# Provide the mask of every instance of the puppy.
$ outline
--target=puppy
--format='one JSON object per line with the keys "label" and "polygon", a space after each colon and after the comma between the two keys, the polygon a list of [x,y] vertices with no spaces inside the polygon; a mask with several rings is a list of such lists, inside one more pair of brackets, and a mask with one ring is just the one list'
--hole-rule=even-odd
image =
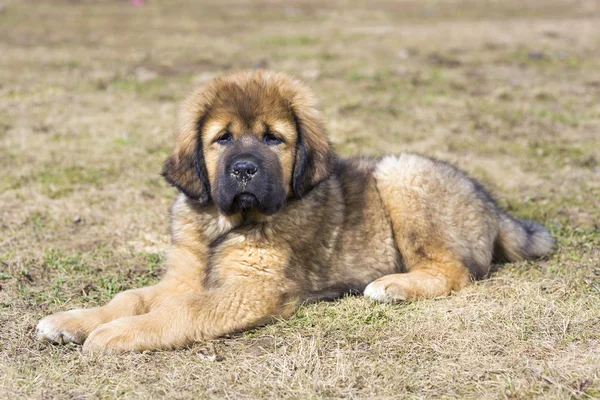
{"label": "puppy", "polygon": [[445,295],[463,288],[470,280],[487,276],[492,260],[514,261],[543,256],[550,252],[555,244],[547,230],[534,222],[515,219],[499,208],[481,186],[451,165],[416,155],[404,154],[380,158],[338,159],[328,142],[320,112],[312,93],[300,82],[283,74],[259,70],[234,73],[217,79],[191,94],[182,105],[173,154],[165,161],[162,175],[180,191],[170,210],[172,245],[167,258],[167,273],[157,285],[123,292],[103,307],[60,312],[41,320],[37,327],[38,338],[59,343],[82,343],[86,352],[117,352],[175,348],[266,323],[275,318],[289,317],[303,302],[335,298],[348,293],[362,293],[369,298],[382,301],[405,301]]}

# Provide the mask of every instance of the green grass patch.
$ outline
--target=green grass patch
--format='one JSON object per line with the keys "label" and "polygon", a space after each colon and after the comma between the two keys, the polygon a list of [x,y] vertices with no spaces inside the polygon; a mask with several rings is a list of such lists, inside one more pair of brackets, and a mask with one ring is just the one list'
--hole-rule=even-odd
{"label": "green grass patch", "polygon": [[261,38],[257,39],[257,44],[262,45],[271,46],[286,47],[291,46],[295,47],[310,46],[318,44],[320,41],[318,38],[305,35],[292,35],[290,36],[273,36]]}

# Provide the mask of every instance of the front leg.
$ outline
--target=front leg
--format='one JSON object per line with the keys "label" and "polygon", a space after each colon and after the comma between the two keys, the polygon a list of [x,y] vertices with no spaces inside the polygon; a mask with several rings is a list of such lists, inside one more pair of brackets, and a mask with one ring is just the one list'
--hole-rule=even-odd
{"label": "front leg", "polygon": [[124,316],[137,315],[148,312],[152,305],[157,303],[161,297],[165,297],[170,294],[182,292],[181,287],[171,282],[167,283],[160,283],[156,285],[144,288],[126,291],[119,294],[104,306],[87,309],[77,309],[53,314],[41,320],[36,327],[36,333],[38,340],[61,344],[73,343],[82,344],[90,333],[99,326],[108,322]]}
{"label": "front leg", "polygon": [[261,230],[251,230],[240,233],[232,233],[212,249],[211,267],[203,282],[204,291],[172,298],[161,306],[144,315],[120,318],[100,326],[91,333],[84,346],[85,351],[97,352],[101,351],[116,352],[166,349],[185,346],[200,340],[210,339],[265,323],[275,317],[289,316],[298,306],[299,285],[284,274],[291,257],[291,249],[282,241],[275,238],[266,238]]}
{"label": "front leg", "polygon": [[179,348],[201,340],[210,339],[266,323],[275,317],[286,317],[292,314],[299,302],[288,294],[285,287],[265,286],[258,282],[250,282],[240,286],[227,286],[197,294],[184,295],[170,300],[162,306],[144,315],[120,318],[100,326],[94,330],[84,344],[84,351],[94,353],[103,352],[122,353],[120,352]]}
{"label": "front leg", "polygon": [[156,285],[144,288],[125,291],[119,294],[104,306],[87,309],[76,309],[51,315],[41,320],[36,327],[36,334],[38,339],[60,344],[73,343],[82,344],[93,330],[101,325],[122,317],[144,314],[161,305],[167,299],[200,290],[202,275],[197,272],[202,270],[196,256],[184,249],[175,249],[171,255],[169,269],[163,280]]}

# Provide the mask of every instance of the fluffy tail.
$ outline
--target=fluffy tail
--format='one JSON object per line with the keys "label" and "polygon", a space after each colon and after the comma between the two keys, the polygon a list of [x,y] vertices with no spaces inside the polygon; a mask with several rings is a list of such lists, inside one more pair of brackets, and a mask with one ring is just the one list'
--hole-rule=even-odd
{"label": "fluffy tail", "polygon": [[494,252],[494,258],[503,261],[517,261],[536,258],[549,254],[554,248],[555,242],[547,229],[533,221],[516,219],[503,212],[500,216],[500,227],[498,236],[496,240]]}

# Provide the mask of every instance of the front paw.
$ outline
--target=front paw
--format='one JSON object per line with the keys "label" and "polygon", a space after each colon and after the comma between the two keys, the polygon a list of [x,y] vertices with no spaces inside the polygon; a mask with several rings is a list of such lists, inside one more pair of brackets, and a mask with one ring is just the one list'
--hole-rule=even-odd
{"label": "front paw", "polygon": [[82,344],[90,332],[100,324],[94,310],[77,309],[73,310],[54,314],[44,318],[37,324],[36,333],[38,340],[61,344],[73,343]]}
{"label": "front paw", "polygon": [[144,332],[136,329],[131,317],[123,317],[97,327],[89,336],[85,342],[82,350],[86,353],[98,354],[101,353],[121,353],[133,351],[141,351],[146,349],[143,345]]}

